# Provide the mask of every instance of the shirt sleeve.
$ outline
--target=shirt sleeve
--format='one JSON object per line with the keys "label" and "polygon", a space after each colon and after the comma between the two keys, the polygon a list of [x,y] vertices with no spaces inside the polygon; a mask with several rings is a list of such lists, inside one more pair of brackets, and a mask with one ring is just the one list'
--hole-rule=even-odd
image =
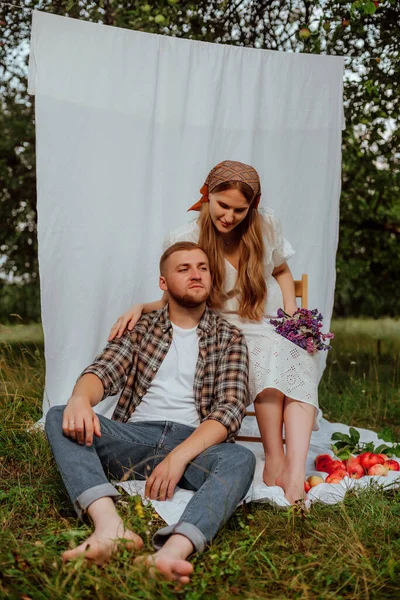
{"label": "shirt sleeve", "polygon": [[104,394],[102,399],[119,393],[123,388],[132,365],[134,346],[133,339],[136,332],[127,332],[120,338],[115,338],[109,342],[102,352],[94,359],[93,363],[84,370],[79,377],[89,373],[94,374],[101,380],[104,390]]}
{"label": "shirt sleeve", "polygon": [[273,228],[274,236],[274,248],[272,254],[272,256],[274,267],[278,267],[291,258],[295,253],[295,252],[290,243],[287,239],[283,237],[282,229],[282,225],[280,219],[274,215],[270,215],[271,223]]}
{"label": "shirt sleeve", "polygon": [[242,334],[238,334],[233,336],[226,350],[222,353],[217,367],[214,385],[214,402],[211,410],[207,418],[215,420],[219,422],[227,428],[228,432],[227,441],[233,441],[234,437],[238,434],[242,421],[245,415],[246,408],[250,403],[248,388],[249,366],[248,349]]}

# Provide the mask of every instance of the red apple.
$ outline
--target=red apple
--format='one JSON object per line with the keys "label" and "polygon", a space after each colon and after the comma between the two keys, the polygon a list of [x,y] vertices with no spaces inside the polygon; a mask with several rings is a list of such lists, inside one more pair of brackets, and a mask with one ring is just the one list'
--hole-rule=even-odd
{"label": "red apple", "polygon": [[338,483],[344,479],[344,477],[348,476],[348,473],[343,469],[339,469],[334,471],[326,478],[325,483]]}
{"label": "red apple", "polygon": [[360,460],[359,456],[350,456],[350,458],[346,460],[343,461],[346,469],[347,470],[355,465],[361,466]]}
{"label": "red apple", "polygon": [[368,475],[373,476],[386,476],[388,471],[386,467],[382,464],[376,464],[372,465],[368,470]]}
{"label": "red apple", "polygon": [[397,461],[392,459],[393,460],[386,460],[383,464],[383,466],[389,470],[398,471],[400,470],[400,466],[398,462]]}
{"label": "red apple", "polygon": [[372,453],[366,453],[360,454],[360,462],[363,467],[367,470],[371,467],[376,464],[383,464],[384,460],[380,455]]}
{"label": "red apple", "polygon": [[361,464],[360,461],[360,455],[355,456],[351,455],[348,460],[347,462],[350,463],[354,463]]}
{"label": "red apple", "polygon": [[311,488],[310,482],[306,481],[304,483],[304,490],[307,494],[308,492]]}
{"label": "red apple", "polygon": [[364,476],[365,472],[364,473],[364,469],[360,464],[353,462],[347,466],[347,472],[350,477],[354,479],[358,479]]}
{"label": "red apple", "polygon": [[310,486],[310,488],[312,488],[322,483],[324,483],[324,481],[322,477],[316,475],[312,475],[307,478],[307,482]]}
{"label": "red apple", "polygon": [[373,464],[382,464],[387,460],[387,456],[383,454],[371,453],[370,460]]}
{"label": "red apple", "polygon": [[326,466],[331,463],[333,459],[330,455],[326,454],[320,454],[322,455],[318,455],[315,459],[315,466],[317,471],[320,471],[325,472]]}
{"label": "red apple", "polygon": [[325,471],[330,475],[334,472],[338,470],[346,470],[346,468],[344,462],[340,460],[331,461]]}
{"label": "red apple", "polygon": [[367,463],[369,463],[369,458],[371,455],[370,451],[359,455],[359,461],[362,466],[366,469],[368,469]]}

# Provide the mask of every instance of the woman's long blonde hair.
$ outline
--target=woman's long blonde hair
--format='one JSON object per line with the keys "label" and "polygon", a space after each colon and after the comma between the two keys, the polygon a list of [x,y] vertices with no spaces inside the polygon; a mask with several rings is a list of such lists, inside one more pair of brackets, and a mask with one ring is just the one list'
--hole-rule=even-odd
{"label": "woman's long blonde hair", "polygon": [[[237,296],[239,304],[238,313],[240,317],[252,320],[260,320],[263,316],[267,290],[264,272],[264,260],[265,252],[263,236],[263,222],[258,210],[250,207],[245,219],[238,225],[240,236],[238,276],[235,288],[227,294],[224,290],[225,271],[224,252],[224,241],[217,232],[210,216],[209,203],[203,203],[199,221],[200,230],[199,245],[208,254],[212,281],[212,289],[208,303],[212,308],[221,309],[225,301],[233,296]],[[254,200],[253,190],[245,183],[237,181],[221,183],[209,192],[214,193],[230,189],[237,189],[244,195],[249,204]]]}

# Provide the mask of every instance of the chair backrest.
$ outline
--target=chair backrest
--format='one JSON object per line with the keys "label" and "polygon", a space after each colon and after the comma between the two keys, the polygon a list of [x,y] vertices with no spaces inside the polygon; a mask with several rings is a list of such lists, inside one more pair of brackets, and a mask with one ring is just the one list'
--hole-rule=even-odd
{"label": "chair backrest", "polygon": [[[303,274],[300,280],[294,280],[295,288],[295,297],[301,299],[301,308],[308,308],[308,274]],[[236,437],[236,440],[240,441],[261,442],[261,437],[257,436],[240,436],[240,435]],[[257,414],[253,411],[248,411],[245,416],[254,416]]]}
{"label": "chair backrest", "polygon": [[295,288],[295,292],[296,298],[301,298],[301,308],[308,308],[308,274],[302,274],[301,280],[294,280]]}

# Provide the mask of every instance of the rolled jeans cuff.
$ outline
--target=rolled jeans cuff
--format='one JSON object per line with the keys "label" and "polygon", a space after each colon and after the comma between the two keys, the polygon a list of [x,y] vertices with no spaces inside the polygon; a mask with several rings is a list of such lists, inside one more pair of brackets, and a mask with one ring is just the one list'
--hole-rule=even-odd
{"label": "rolled jeans cuff", "polygon": [[74,503],[74,507],[79,517],[82,518],[83,515],[87,510],[92,503],[97,500],[104,497],[111,497],[115,503],[116,503],[122,495],[109,483],[105,483],[90,488],[78,496]]}
{"label": "rolled jeans cuff", "polygon": [[153,537],[153,545],[156,550],[160,550],[170,536],[176,534],[182,535],[189,539],[189,541],[193,544],[195,552],[201,553],[207,547],[207,541],[204,535],[199,528],[192,524],[187,522],[183,522],[174,524],[161,529],[156,532]]}

